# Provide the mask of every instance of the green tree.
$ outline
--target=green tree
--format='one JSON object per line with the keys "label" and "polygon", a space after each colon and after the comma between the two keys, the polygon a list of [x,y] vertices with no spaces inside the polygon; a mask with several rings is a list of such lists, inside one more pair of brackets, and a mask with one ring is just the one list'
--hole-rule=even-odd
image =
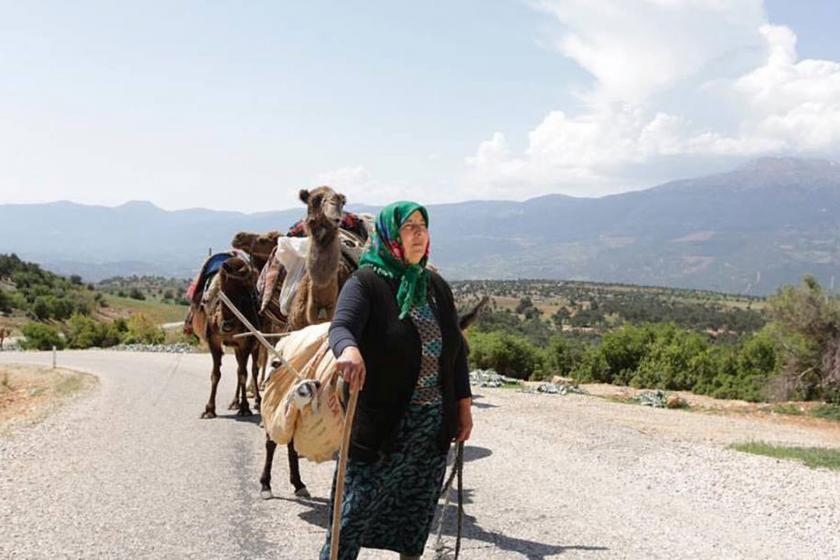
{"label": "green tree", "polygon": [[785,286],[768,300],[769,313],[776,323],[777,342],[782,350],[783,373],[788,390],[806,399],[822,397],[828,399],[840,398],[840,302],[824,292],[818,281],[812,276],[806,276],[798,287]]}

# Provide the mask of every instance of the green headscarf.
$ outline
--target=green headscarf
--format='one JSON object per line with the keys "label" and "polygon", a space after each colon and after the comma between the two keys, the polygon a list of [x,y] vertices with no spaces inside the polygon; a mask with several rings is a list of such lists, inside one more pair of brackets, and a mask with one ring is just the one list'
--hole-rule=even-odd
{"label": "green headscarf", "polygon": [[406,262],[399,232],[401,227],[415,211],[420,211],[428,227],[429,220],[427,210],[418,203],[406,201],[398,201],[383,208],[378,214],[375,225],[375,233],[367,250],[360,259],[359,267],[370,267],[381,276],[401,280],[396,298],[400,311],[399,318],[404,319],[409,313],[412,307],[425,305],[427,301],[428,275],[426,268],[429,249],[427,244],[426,253],[418,263],[411,265]]}

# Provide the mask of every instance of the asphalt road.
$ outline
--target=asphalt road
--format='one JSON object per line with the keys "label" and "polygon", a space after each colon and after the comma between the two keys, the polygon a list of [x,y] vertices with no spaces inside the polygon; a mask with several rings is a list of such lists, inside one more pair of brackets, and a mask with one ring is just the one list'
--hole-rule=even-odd
{"label": "asphalt road", "polygon": [[[474,412],[476,427],[467,451],[465,543],[461,558],[838,558],[840,550],[840,472],[809,469],[796,463],[748,455],[725,449],[728,442],[752,439],[840,447],[840,432],[678,411],[654,410],[613,403],[591,397],[532,395],[506,390],[481,390]],[[302,474],[314,498],[297,500],[292,495],[284,453],[279,449],[274,470],[275,500],[260,500],[258,480],[263,460],[263,437],[256,418],[240,419],[224,407],[233,395],[234,356],[226,356],[215,420],[199,420],[209,393],[210,356],[93,351],[59,352],[58,364],[99,375],[99,388],[65,406],[49,418],[0,441],[0,558],[268,558],[315,559],[323,541],[329,490],[334,464],[302,464]],[[3,352],[0,362],[49,363],[49,354]],[[396,558],[394,553],[363,551],[360,558]],[[452,544],[452,524],[447,522],[447,543]],[[425,558],[432,558],[432,537]]]}

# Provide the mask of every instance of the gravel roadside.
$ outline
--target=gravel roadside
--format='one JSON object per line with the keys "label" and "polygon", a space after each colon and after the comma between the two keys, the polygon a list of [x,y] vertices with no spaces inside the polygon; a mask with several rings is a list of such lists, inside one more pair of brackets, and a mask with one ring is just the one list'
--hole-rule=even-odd
{"label": "gravel roadside", "polygon": [[[503,389],[477,389],[474,436],[467,450],[464,558],[836,558],[840,551],[840,473],[732,451],[726,444],[754,439],[790,444],[840,447],[840,431],[774,423],[753,419],[630,406],[591,397],[525,394]],[[275,500],[260,501],[258,480],[264,444],[256,421],[238,419],[223,409],[234,389],[232,356],[226,357],[217,405],[224,415],[214,420],[198,420],[209,392],[210,359],[207,355],[81,351],[59,353],[59,365],[98,374],[100,386],[39,424],[0,439],[0,520],[0,558],[316,558],[323,538],[332,464],[302,464],[302,474],[314,497],[310,500],[292,499],[284,453],[278,453],[274,471]],[[3,352],[0,362],[49,362],[49,354]],[[360,558],[395,558],[395,554],[364,550]]]}

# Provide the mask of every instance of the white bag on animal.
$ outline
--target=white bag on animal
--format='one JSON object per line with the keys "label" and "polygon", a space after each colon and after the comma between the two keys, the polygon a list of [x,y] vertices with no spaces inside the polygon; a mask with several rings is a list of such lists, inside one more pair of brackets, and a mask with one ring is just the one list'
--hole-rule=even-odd
{"label": "white bag on animal", "polygon": [[306,253],[308,249],[309,238],[279,237],[277,250],[275,258],[281,263],[286,270],[286,274],[280,294],[280,311],[288,317],[291,302],[305,271]]}
{"label": "white bag on animal", "polygon": [[290,369],[281,365],[272,372],[266,383],[261,409],[265,429],[273,441],[279,444],[286,444],[293,438],[299,455],[315,462],[320,462],[332,459],[341,442],[344,420],[337,383],[338,377],[335,368],[335,357],[329,348],[328,337],[329,323],[321,323],[296,331],[277,343],[277,350],[301,375],[303,379],[298,380]]}

